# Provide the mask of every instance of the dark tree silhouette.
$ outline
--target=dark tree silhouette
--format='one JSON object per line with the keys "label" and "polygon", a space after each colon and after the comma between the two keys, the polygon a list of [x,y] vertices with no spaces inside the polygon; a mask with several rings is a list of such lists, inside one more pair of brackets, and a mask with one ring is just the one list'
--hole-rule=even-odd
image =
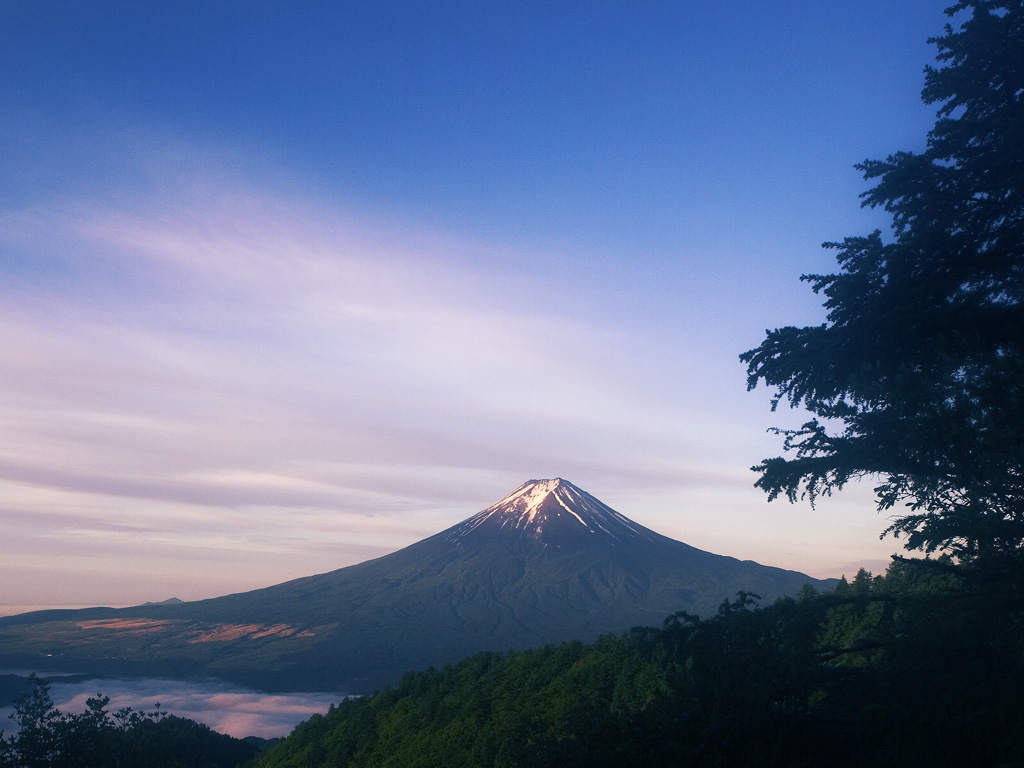
{"label": "dark tree silhouette", "polygon": [[751,389],[761,382],[775,389],[773,409],[784,400],[814,415],[798,430],[782,430],[784,456],[768,458],[754,468],[768,497],[815,498],[840,489],[852,478],[875,477],[878,508],[908,507],[885,532],[905,536],[907,548],[949,552],[965,562],[1020,555],[1024,534],[1024,154],[1024,2],[966,0],[945,11],[959,24],[931,41],[938,47],[938,67],[926,67],[923,101],[941,105],[924,153],[898,152],[883,161],[866,161],[857,168],[877,184],[862,196],[864,205],[883,208],[893,216],[890,238],[878,232],[824,245],[838,252],[839,274],[802,276],[823,297],[828,321],[819,326],[770,330],[760,346],[741,355]]}

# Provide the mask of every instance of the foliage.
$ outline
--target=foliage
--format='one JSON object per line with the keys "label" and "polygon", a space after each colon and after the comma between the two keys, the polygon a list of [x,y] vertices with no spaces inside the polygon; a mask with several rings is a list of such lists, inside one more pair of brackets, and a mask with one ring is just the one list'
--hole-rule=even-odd
{"label": "foliage", "polygon": [[396,687],[365,698],[346,700],[323,716],[313,717],[275,747],[262,764],[288,766],[434,766],[559,764],[566,766],[639,764],[632,735],[641,713],[658,709],[668,689],[663,675],[651,657],[648,640],[642,633],[618,639],[605,638],[591,645],[571,643],[502,656],[492,653],[475,654],[457,665],[406,675]]}
{"label": "foliage", "polygon": [[315,768],[330,766],[746,766],[981,765],[1019,764],[1024,758],[1024,739],[1019,732],[1024,703],[1018,693],[1024,680],[1024,640],[1021,599],[1010,583],[991,584],[982,591],[942,561],[895,561],[884,577],[860,571],[844,589],[781,600],[759,608],[755,596],[742,593],[708,620],[682,612],[669,617],[661,628],[639,628],[589,644],[570,643],[518,653],[474,655],[453,666],[407,674],[398,686],[344,702],[302,724],[261,759],[260,768]]}
{"label": "foliage", "polygon": [[852,478],[878,477],[876,492],[880,511],[905,503],[910,509],[885,531],[907,537],[908,548],[948,552],[965,561],[994,556],[1018,556],[1024,537],[1024,386],[1024,142],[1024,1],[966,0],[946,10],[948,15],[969,14],[956,31],[951,25],[936,39],[939,68],[926,67],[923,101],[941,105],[924,153],[897,152],[883,161],[869,160],[857,167],[877,185],[863,195],[865,205],[883,208],[892,215],[892,241],[885,242],[880,232],[825,245],[837,251],[840,273],[803,276],[825,299],[827,322],[815,327],[785,327],[768,332],[762,345],[742,355],[751,389],[761,381],[776,390],[772,408],[784,400],[815,415],[798,430],[779,430],[790,458],[770,458],[754,468],[768,497],[814,498],[841,488]]}
{"label": "foliage", "polygon": [[0,768],[143,768],[230,768],[252,759],[257,751],[255,746],[213,731],[203,724],[168,714],[157,705],[152,712],[137,712],[130,707],[108,712],[109,698],[100,694],[87,700],[85,712],[77,714],[65,713],[55,707],[49,693],[49,684],[32,674],[30,692],[18,698],[12,719],[18,728],[12,736],[0,739]]}

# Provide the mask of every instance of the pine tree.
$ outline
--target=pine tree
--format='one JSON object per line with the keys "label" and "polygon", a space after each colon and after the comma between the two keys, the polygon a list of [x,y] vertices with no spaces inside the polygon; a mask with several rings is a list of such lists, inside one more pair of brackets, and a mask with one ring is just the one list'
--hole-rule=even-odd
{"label": "pine tree", "polygon": [[784,400],[814,415],[800,430],[782,430],[784,456],[766,459],[754,468],[768,496],[817,499],[860,477],[875,477],[878,508],[908,507],[885,532],[905,536],[907,548],[949,552],[965,562],[1020,553],[1024,535],[1024,269],[1024,1],[965,0],[945,11],[963,22],[931,41],[937,45],[939,66],[925,68],[924,102],[941,105],[924,153],[898,152],[883,161],[867,161],[857,167],[876,185],[863,195],[865,205],[883,208],[893,217],[889,239],[878,232],[825,245],[838,253],[839,273],[802,277],[823,297],[828,321],[819,326],[769,330],[762,345],[741,355],[748,368],[748,389],[762,382],[775,389],[773,408]]}

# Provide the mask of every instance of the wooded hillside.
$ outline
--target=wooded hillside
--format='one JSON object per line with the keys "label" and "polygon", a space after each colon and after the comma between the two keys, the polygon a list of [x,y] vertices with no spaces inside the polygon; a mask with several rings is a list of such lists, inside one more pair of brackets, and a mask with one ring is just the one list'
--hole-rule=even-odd
{"label": "wooded hillside", "polygon": [[263,758],[262,768],[348,766],[717,766],[1014,765],[1024,761],[1024,701],[1020,695],[1024,653],[1019,575],[991,574],[930,560],[924,564],[895,563],[883,578],[863,572],[831,593],[808,591],[759,609],[753,597],[742,593],[707,621],[683,613],[670,617],[661,628],[640,628],[590,644],[570,643],[519,653],[474,655],[453,666],[406,675],[398,686],[364,698],[348,700],[302,724]]}

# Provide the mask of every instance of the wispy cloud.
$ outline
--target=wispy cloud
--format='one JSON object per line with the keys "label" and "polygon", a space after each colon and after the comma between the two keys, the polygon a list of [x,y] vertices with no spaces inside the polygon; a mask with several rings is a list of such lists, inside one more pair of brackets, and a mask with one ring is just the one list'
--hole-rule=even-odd
{"label": "wispy cloud", "polygon": [[[0,428],[0,507],[18,554],[45,559],[92,556],[95,579],[112,578],[108,557],[177,583],[185,598],[211,595],[242,582],[255,586],[368,559],[417,540],[470,514],[530,477],[563,474],[582,484],[599,477],[604,489],[629,488],[634,495],[712,488],[729,495],[750,458],[737,458],[730,427],[739,421],[735,408],[721,407],[723,391],[742,391],[741,376],[727,380],[696,339],[678,337],[670,319],[621,312],[613,291],[573,277],[580,269],[545,263],[545,256],[433,233],[242,185],[205,183],[114,205],[55,203],[0,215],[0,241],[12,256],[0,265]],[[120,585],[109,603],[163,598]],[[259,584],[241,573],[246,552],[261,563]],[[6,602],[41,601],[12,593]],[[205,578],[206,592],[188,591]]]}
{"label": "wispy cloud", "polygon": [[[680,439],[663,428],[674,408],[636,388],[626,358],[637,341],[611,321],[599,297],[542,275],[513,278],[502,269],[502,253],[485,245],[389,229],[338,212],[227,189],[200,198],[136,204],[133,210],[66,205],[7,214],[0,222],[0,236],[13,253],[0,314],[3,393],[0,418],[7,439],[0,448],[0,502],[16,516],[32,515],[36,553],[62,538],[99,553],[128,542],[155,557],[166,550],[287,552],[334,541],[352,557],[385,551],[436,530],[432,511],[468,514],[533,473],[570,472],[573,466],[624,470],[623,445],[655,455]],[[414,510],[427,516],[418,519],[395,517]]]}

